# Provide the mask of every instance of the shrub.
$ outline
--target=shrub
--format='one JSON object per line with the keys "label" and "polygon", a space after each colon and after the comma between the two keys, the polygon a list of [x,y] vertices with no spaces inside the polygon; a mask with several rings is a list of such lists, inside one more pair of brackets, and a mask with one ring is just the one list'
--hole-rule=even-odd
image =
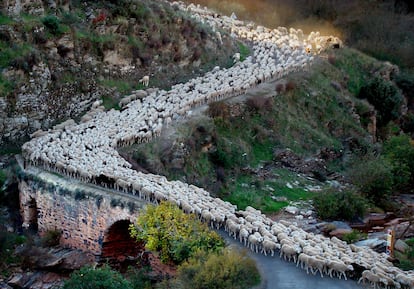
{"label": "shrub", "polygon": [[260,282],[260,276],[255,263],[252,259],[248,258],[246,252],[239,252],[229,249],[225,249],[220,253],[214,253],[208,254],[204,252],[199,252],[193,257],[179,267],[177,277],[174,283],[179,286],[176,288],[188,289],[211,289],[215,288],[226,289],[239,289],[250,288]]}
{"label": "shrub", "polygon": [[126,288],[124,289],[132,288],[131,283],[122,276],[119,272],[113,270],[107,265],[102,266],[104,267],[98,268],[94,268],[86,266],[78,270],[71,274],[69,279],[64,282],[63,289],[93,289],[98,288],[111,289]]}
{"label": "shrub", "polygon": [[389,195],[391,194],[393,186],[393,174],[392,172],[393,168],[390,162],[386,159],[382,157],[371,156],[367,156],[360,159],[355,160],[348,170],[347,174],[351,182],[359,188],[360,192],[375,204],[380,206],[383,205]]}
{"label": "shrub", "polygon": [[255,96],[247,99],[246,104],[248,108],[251,112],[260,113],[262,113],[266,111],[271,111],[273,107],[273,99],[270,97],[259,96]]}
{"label": "shrub", "polygon": [[394,184],[395,188],[400,189],[409,188],[414,180],[414,146],[409,136],[405,135],[401,135],[392,137],[384,143],[384,149],[383,153],[385,157],[391,162],[393,168]]}
{"label": "shrub", "polygon": [[368,82],[366,85],[362,86],[358,96],[361,98],[366,98],[375,108],[378,112],[377,117],[378,126],[385,126],[389,121],[397,119],[399,116],[399,111],[403,100],[402,96],[395,85],[391,82],[387,81],[377,77]]}
{"label": "shrub", "polygon": [[43,246],[51,247],[59,245],[59,241],[61,236],[61,232],[58,230],[51,230],[47,231],[43,237],[42,236],[41,242]]}
{"label": "shrub", "polygon": [[43,24],[48,30],[52,35],[57,36],[61,35],[64,32],[59,20],[56,16],[52,15],[47,15],[49,16],[45,16],[41,21]]}
{"label": "shrub", "polygon": [[223,118],[221,119],[226,120],[229,118],[230,114],[230,110],[228,104],[222,101],[218,101],[220,102],[214,102],[209,104],[208,107],[208,115],[213,118]]}
{"label": "shrub", "polygon": [[360,231],[356,230],[351,230],[353,231],[349,233],[345,233],[342,237],[342,240],[346,241],[348,244],[357,242],[359,241],[367,238],[367,234],[365,233],[361,233]]}
{"label": "shrub", "polygon": [[362,196],[355,192],[351,191],[343,191],[345,192],[337,191],[338,192],[330,191],[324,191],[315,196],[314,200],[314,205],[317,213],[320,218],[325,219],[341,219],[349,221],[362,217],[365,213],[367,206],[367,202]]}
{"label": "shrub", "polygon": [[247,46],[240,42],[239,41],[238,47],[239,45],[240,61],[244,61],[249,55],[250,54],[250,50]]}
{"label": "shrub", "polygon": [[[0,224],[0,258],[3,262],[0,262],[0,271],[4,265],[12,263],[16,263],[18,257],[13,253],[15,248],[19,245],[23,244],[26,242],[26,238],[23,236],[8,232],[4,231],[5,230]],[[3,219],[0,219],[1,223],[5,223]]]}
{"label": "shrub", "polygon": [[410,73],[405,71],[403,71],[396,77],[395,81],[397,85],[403,92],[405,96],[409,99],[414,99],[414,73]]}
{"label": "shrub", "polygon": [[296,83],[292,80],[290,80],[286,83],[285,88],[285,89],[287,92],[292,91],[296,88]]}
{"label": "shrub", "polygon": [[217,233],[209,230],[206,225],[200,222],[195,215],[191,214],[188,215],[184,213],[175,205],[169,202],[161,202],[159,206],[148,205],[144,211],[138,218],[136,224],[130,226],[130,230],[131,236],[137,240],[145,242],[148,249],[154,251],[159,251],[161,254],[161,261],[166,262],[171,261],[177,264],[181,263],[185,260],[193,255],[197,250],[216,251],[223,247],[224,242]]}
{"label": "shrub", "polygon": [[285,85],[282,83],[278,83],[275,88],[275,89],[278,94],[284,92],[285,88]]}

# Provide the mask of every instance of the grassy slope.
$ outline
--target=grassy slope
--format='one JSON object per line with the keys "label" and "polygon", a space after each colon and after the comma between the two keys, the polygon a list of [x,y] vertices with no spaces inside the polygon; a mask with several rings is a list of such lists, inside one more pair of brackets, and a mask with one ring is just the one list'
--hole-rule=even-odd
{"label": "grassy slope", "polygon": [[[265,97],[272,97],[273,104],[254,111],[248,109],[239,116],[233,117],[201,118],[190,121],[178,128],[175,143],[182,142],[185,146],[183,155],[184,167],[174,167],[169,163],[174,147],[174,140],[163,138],[150,144],[140,145],[132,149],[134,155],[148,170],[165,175],[170,178],[183,180],[201,186],[243,208],[248,204],[267,212],[277,211],[288,203],[275,201],[272,197],[286,197],[288,201],[311,198],[313,194],[304,189],[308,185],[319,185],[284,169],[270,169],[271,177],[260,180],[255,174],[247,172],[243,168],[258,170],[272,162],[275,149],[289,148],[296,153],[305,157],[312,155],[322,148],[329,148],[336,151],[344,149],[343,140],[350,138],[357,139],[359,143],[369,146],[369,135],[363,126],[364,118],[359,121],[356,112],[365,112],[371,110],[367,103],[354,97],[367,77],[382,65],[376,60],[352,49],[345,49],[330,52],[329,60],[323,59],[314,64],[310,71],[292,74],[286,77],[285,81],[291,84],[292,88],[280,94],[272,93]],[[212,144],[212,148],[207,152],[203,152],[202,147],[207,144]],[[286,187],[286,183],[293,184],[296,180],[298,184],[291,189]],[[202,134],[198,131],[202,126]]]}

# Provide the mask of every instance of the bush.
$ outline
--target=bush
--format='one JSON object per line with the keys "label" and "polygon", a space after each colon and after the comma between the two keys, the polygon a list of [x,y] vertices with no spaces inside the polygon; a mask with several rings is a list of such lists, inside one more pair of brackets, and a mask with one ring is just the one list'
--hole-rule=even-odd
{"label": "bush", "polygon": [[258,113],[262,113],[271,111],[273,107],[273,100],[271,97],[257,96],[247,98],[246,105],[250,112]]}
{"label": "bush", "polygon": [[61,35],[64,32],[59,20],[56,16],[52,15],[47,15],[49,16],[45,16],[41,21],[43,24],[48,30],[52,35],[57,36]]}
{"label": "bush", "polygon": [[414,181],[414,146],[409,136],[405,135],[401,135],[399,136],[395,136],[391,138],[384,143],[384,155],[391,163],[393,167],[394,184],[395,188],[400,189],[405,189],[409,188]]}
{"label": "bush", "polygon": [[342,240],[346,241],[348,244],[357,242],[361,240],[363,240],[367,238],[367,234],[365,233],[361,233],[360,231],[356,230],[352,230],[352,232],[344,234],[342,238]]}
{"label": "bush", "polygon": [[331,220],[336,219],[341,219],[345,220],[350,221],[363,217],[366,211],[367,205],[367,201],[362,196],[355,192],[351,191],[338,192],[328,191],[324,191],[315,196],[314,200],[313,200],[315,208],[319,218]]}
{"label": "bush", "polygon": [[122,276],[119,272],[111,270],[109,266],[106,265],[100,268],[84,267],[78,270],[71,274],[69,279],[64,282],[63,289],[93,289],[97,288],[108,289],[114,289],[123,288],[127,289],[132,288],[131,283]]}
{"label": "bush", "polygon": [[351,182],[358,187],[362,194],[376,205],[384,205],[393,188],[393,168],[390,162],[386,159],[382,157],[371,156],[367,156],[360,159],[355,160],[348,170],[347,174]]}
{"label": "bush", "polygon": [[193,257],[179,267],[177,276],[173,288],[192,289],[211,289],[215,288],[226,289],[239,289],[250,288],[260,282],[260,276],[255,263],[252,259],[248,258],[245,252],[239,252],[230,249],[226,249],[219,253],[214,253],[208,254],[204,252],[199,252]]}
{"label": "bush", "polygon": [[43,246],[51,247],[59,245],[60,238],[61,236],[61,232],[58,230],[51,230],[47,231],[43,237],[42,236],[41,242]]}
{"label": "bush", "polygon": [[392,82],[386,81],[378,77],[373,79],[361,88],[359,95],[360,98],[365,98],[374,106],[378,113],[377,116],[377,120],[378,126],[382,127],[386,125],[389,121],[397,119],[399,116],[399,112],[401,104],[402,104],[403,98],[398,89]]}
{"label": "bush", "polygon": [[[15,234],[15,233],[6,232],[4,227],[3,229],[1,225],[0,226],[0,258],[3,262],[0,262],[0,270],[3,269],[3,265],[5,265],[18,262],[19,261],[17,256],[13,253],[15,248],[19,245],[23,244],[26,242],[26,238],[24,236]],[[4,219],[0,219],[1,223],[3,223]]]}
{"label": "bush", "polygon": [[226,120],[228,119],[230,115],[230,111],[229,107],[225,102],[221,101],[217,102],[214,102],[209,104],[208,107],[208,115],[212,118],[223,118],[221,119]]}
{"label": "bush", "polygon": [[139,241],[144,241],[147,249],[161,252],[161,261],[166,262],[172,261],[178,265],[188,258],[194,255],[197,250],[216,251],[220,249],[224,246],[224,242],[218,234],[208,229],[207,225],[201,223],[194,214],[184,214],[176,205],[169,202],[161,202],[159,206],[148,205],[144,211],[138,218],[136,224],[130,226],[130,232],[132,237]]}

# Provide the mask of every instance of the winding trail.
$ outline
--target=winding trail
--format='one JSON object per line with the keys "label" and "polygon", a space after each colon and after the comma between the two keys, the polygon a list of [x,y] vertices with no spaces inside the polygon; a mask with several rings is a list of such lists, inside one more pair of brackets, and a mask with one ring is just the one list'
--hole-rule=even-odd
{"label": "winding trail", "polygon": [[[373,251],[349,246],[336,238],[328,238],[305,232],[293,224],[284,224],[272,220],[254,208],[249,207],[239,212],[234,205],[213,197],[204,189],[178,181],[169,181],[163,176],[138,172],[132,169],[132,165],[120,156],[115,149],[135,143],[148,142],[161,134],[162,129],[178,118],[184,117],[194,108],[212,102],[244,94],[247,90],[272,79],[281,77],[291,72],[306,69],[313,60],[313,56],[308,53],[308,49],[315,49],[319,52],[335,41],[335,37],[321,37],[317,31],[305,38],[303,31],[281,27],[273,30],[260,26],[256,27],[212,12],[193,5],[180,8],[191,13],[197,19],[213,28],[228,29],[234,37],[239,37],[253,43],[252,55],[228,69],[215,68],[204,76],[193,79],[187,83],[174,85],[169,91],[154,91],[141,100],[137,99],[131,102],[120,111],[112,110],[106,112],[98,110],[83,123],[66,125],[61,128],[46,132],[38,132],[36,137],[22,146],[24,166],[31,165],[59,173],[86,183],[92,183],[133,195],[150,202],[157,203],[162,200],[170,200],[198,215],[207,223],[218,228],[230,220],[245,231],[254,236],[256,245],[264,241],[264,237],[272,238],[273,242],[282,242],[291,243],[297,254],[307,247],[315,248],[323,244],[313,256],[324,254],[323,258],[335,258],[343,264],[356,262],[368,270],[375,269],[377,265],[392,267],[385,254],[379,254]],[[272,259],[255,255],[263,271],[268,288],[354,288],[355,283],[346,282],[344,287],[341,281],[309,276],[305,278],[305,273],[302,269],[290,270],[296,265],[282,261],[277,257]],[[392,271],[411,278],[411,273],[401,272],[394,267]],[[23,220],[25,225],[31,223]]]}

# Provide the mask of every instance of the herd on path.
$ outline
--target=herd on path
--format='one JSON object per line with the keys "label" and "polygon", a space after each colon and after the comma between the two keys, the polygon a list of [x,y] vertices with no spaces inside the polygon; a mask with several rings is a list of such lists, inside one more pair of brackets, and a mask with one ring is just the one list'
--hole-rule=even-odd
{"label": "herd on path", "polygon": [[[349,245],[335,237],[329,238],[316,234],[306,232],[292,223],[285,221],[275,222],[251,206],[239,211],[233,204],[214,198],[204,189],[178,181],[169,181],[163,176],[138,172],[116,152],[118,147],[150,141],[161,134],[162,129],[170,124],[173,120],[185,117],[191,113],[191,109],[208,103],[243,94],[246,90],[270,79],[279,78],[293,71],[308,69],[318,53],[332,46],[341,47],[341,41],[333,36],[321,36],[317,31],[306,35],[299,29],[281,27],[270,29],[221,15],[205,8],[191,4],[187,6],[181,2],[167,2],[178,8],[189,12],[195,19],[212,27],[218,41],[222,41],[220,30],[228,31],[230,36],[248,42],[252,47],[252,54],[241,62],[239,52],[233,56],[234,64],[230,69],[216,67],[211,71],[186,83],[173,85],[170,91],[151,89],[136,91],[120,101],[122,109],[105,112],[99,100],[92,105],[91,111],[84,116],[78,125],[71,119],[47,131],[34,132],[30,141],[24,144],[22,152],[26,165],[40,166],[48,170],[55,171],[70,177],[132,194],[155,204],[166,199],[177,204],[185,213],[195,213],[205,222],[218,229],[224,226],[227,233],[255,252],[273,256],[278,252],[283,259],[294,262],[309,273],[347,279],[355,271],[353,267],[364,268],[359,282],[367,283],[376,288],[414,288],[414,271],[401,271],[387,260],[387,255],[378,253],[368,248]],[[150,80],[148,76],[144,76],[140,81],[147,86]]]}

